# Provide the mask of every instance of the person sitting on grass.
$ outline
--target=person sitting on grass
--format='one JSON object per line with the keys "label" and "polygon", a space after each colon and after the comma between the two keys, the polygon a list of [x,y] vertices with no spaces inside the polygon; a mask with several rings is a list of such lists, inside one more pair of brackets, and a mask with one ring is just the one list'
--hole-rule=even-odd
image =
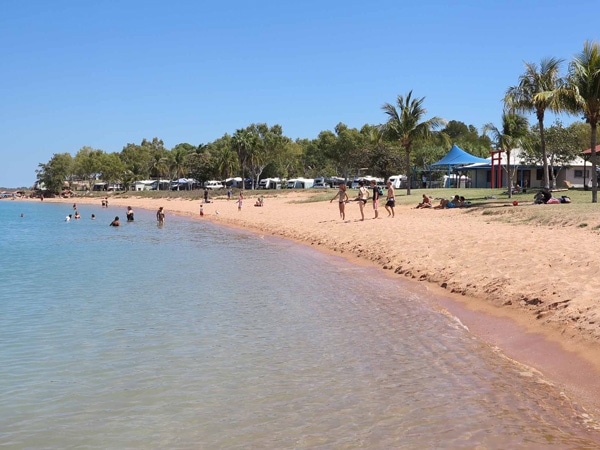
{"label": "person sitting on grass", "polygon": [[432,198],[425,194],[423,194],[423,198],[422,202],[418,204],[415,208],[417,209],[424,208],[432,208],[432,206],[433,206],[431,202]]}

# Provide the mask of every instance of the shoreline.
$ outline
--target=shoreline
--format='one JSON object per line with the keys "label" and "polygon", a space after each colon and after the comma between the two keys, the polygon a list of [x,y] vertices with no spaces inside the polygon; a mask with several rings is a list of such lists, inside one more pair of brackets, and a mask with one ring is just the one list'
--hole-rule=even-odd
{"label": "shoreline", "polygon": [[[415,289],[425,289],[432,297],[431,305],[441,309],[456,317],[475,335],[493,347],[499,347],[506,356],[536,369],[571,392],[595,413],[600,414],[600,350],[597,345],[600,333],[596,318],[600,321],[600,301],[595,300],[597,281],[590,279],[583,296],[572,298],[573,286],[586,284],[587,270],[570,270],[572,280],[563,281],[553,277],[552,264],[577,257],[574,253],[584,236],[590,237],[589,231],[556,229],[544,230],[544,236],[557,245],[545,246],[536,237],[540,227],[498,223],[482,216],[466,215],[463,210],[416,210],[404,205],[396,206],[396,217],[388,220],[386,211],[380,206],[380,220],[371,220],[373,214],[370,203],[365,210],[365,222],[354,220],[358,215],[357,206],[350,202],[346,207],[348,221],[339,220],[337,205],[326,202],[305,202],[309,192],[278,192],[271,198],[272,191],[266,191],[265,207],[254,207],[254,198],[245,198],[243,210],[238,213],[236,201],[217,197],[213,203],[203,204],[205,216],[199,217],[199,200],[162,198],[154,199],[136,197],[134,193],[125,198],[109,196],[109,206],[141,208],[151,210],[163,206],[168,214],[176,214],[248,231],[287,239],[346,259],[355,264],[380,268],[388,276],[415,281]],[[589,264],[583,267],[594,272],[600,263],[600,246],[594,243],[583,252]],[[100,198],[75,197],[70,199],[46,199],[45,202],[92,204],[100,208]],[[517,233],[520,237],[518,242],[503,246],[492,246],[486,236],[495,235],[498,242]],[[529,248],[536,257],[522,257]],[[531,272],[539,274],[534,280],[527,277]]]}

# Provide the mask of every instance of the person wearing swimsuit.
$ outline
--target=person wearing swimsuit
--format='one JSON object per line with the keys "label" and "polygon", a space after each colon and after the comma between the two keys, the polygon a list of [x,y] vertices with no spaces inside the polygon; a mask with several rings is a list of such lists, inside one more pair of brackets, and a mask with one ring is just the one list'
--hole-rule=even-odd
{"label": "person wearing swimsuit", "polygon": [[330,201],[331,204],[336,198],[338,198],[339,208],[339,213],[342,220],[345,220],[345,204],[346,204],[348,200],[348,196],[346,190],[346,186],[345,184],[341,184],[340,183],[338,192]]}

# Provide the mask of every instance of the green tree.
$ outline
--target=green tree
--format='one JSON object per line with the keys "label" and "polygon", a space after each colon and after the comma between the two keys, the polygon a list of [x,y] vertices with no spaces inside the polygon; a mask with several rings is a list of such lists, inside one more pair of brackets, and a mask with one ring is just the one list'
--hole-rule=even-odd
{"label": "green tree", "polygon": [[102,158],[104,154],[103,150],[98,150],[88,146],[85,146],[78,151],[73,160],[73,168],[74,174],[82,180],[86,180],[88,183],[90,189],[91,189],[101,170]]}
{"label": "green tree", "polygon": [[576,137],[576,142],[580,152],[588,148],[590,144],[591,136],[591,131],[590,126],[583,122],[575,122],[567,127]]}
{"label": "green tree", "polygon": [[586,41],[582,52],[576,56],[570,64],[569,69],[568,81],[569,91],[572,95],[570,106],[571,111],[581,113],[590,127],[591,133],[590,140],[592,172],[592,202],[596,204],[597,200],[598,183],[597,176],[597,155],[595,150],[597,139],[597,129],[600,118],[600,44],[594,42]]}
{"label": "green tree", "polygon": [[214,156],[219,179],[225,179],[234,177],[239,169],[239,161],[232,142],[232,137],[228,134],[226,134],[207,146],[203,151],[209,151]]}
{"label": "green tree", "polygon": [[256,137],[254,146],[250,156],[250,169],[254,179],[255,184],[258,184],[260,177],[266,166],[276,161],[279,155],[285,152],[287,144],[290,142],[290,139],[283,135],[283,131],[281,125],[275,125],[269,128],[267,124],[262,123],[255,125],[253,124],[251,127]]}
{"label": "green tree", "polygon": [[242,188],[245,189],[245,177],[248,161],[254,148],[256,140],[256,136],[249,127],[247,129],[237,129],[232,138],[232,145],[238,156],[239,163],[242,173]]}
{"label": "green tree", "polygon": [[367,142],[368,156],[368,160],[367,165],[371,168],[372,175],[382,177],[386,180],[391,176],[395,174],[400,170],[402,163],[402,158],[400,150],[397,146],[391,145],[385,140],[385,131],[383,126],[364,125],[361,129],[361,133],[365,136]]}
{"label": "green tree", "polygon": [[437,135],[438,141],[442,137],[447,137],[446,142],[450,145],[454,143],[463,149],[474,155],[482,157],[488,157],[491,146],[491,140],[484,134],[480,135],[476,127],[472,125],[467,125],[459,121],[451,120]]}
{"label": "green tree", "polygon": [[491,123],[484,125],[483,130],[484,134],[491,133],[497,149],[506,151],[506,162],[507,180],[509,198],[512,198],[512,193],[515,180],[516,171],[511,165],[511,154],[512,150],[524,146],[524,141],[528,134],[529,128],[528,122],[526,118],[511,111],[505,110],[502,115],[502,125],[499,129]]}
{"label": "green tree", "polygon": [[203,152],[190,154],[187,159],[188,168],[190,176],[199,181],[200,182],[204,182],[209,180],[215,178],[215,173],[216,161],[208,150]]}
{"label": "green tree", "polygon": [[58,154],[53,154],[52,158],[45,164],[41,163],[37,166],[40,168],[36,170],[38,183],[44,186],[46,190],[55,193],[59,193],[63,188],[66,181],[70,180],[73,173],[73,159],[70,153],[60,153]]}
{"label": "green tree", "polygon": [[544,127],[544,121],[545,111],[561,112],[565,109],[563,93],[564,80],[560,76],[559,72],[562,59],[547,58],[542,60],[539,67],[534,63],[525,63],[525,73],[519,77],[519,84],[508,88],[504,100],[506,107],[510,109],[514,109],[518,112],[534,112],[538,122],[542,154],[543,174],[544,187],[549,188],[549,174]]}
{"label": "green tree", "polygon": [[[335,147],[337,139],[336,134],[329,130],[325,130],[320,132],[315,140],[313,141],[310,149],[306,148],[305,142],[299,140],[296,142],[302,146],[304,151],[299,159],[304,160],[305,166],[312,168],[318,160],[318,157],[314,157],[313,154],[316,154],[326,160],[329,160],[333,166],[335,175],[348,176],[337,157]],[[308,149],[311,153],[306,153]]]}
{"label": "green tree", "polygon": [[327,151],[327,155],[341,168],[344,178],[348,180],[350,170],[355,168],[357,175],[367,162],[367,148],[366,137],[360,131],[355,128],[350,128],[342,123],[338,123],[335,128],[335,133],[333,141],[331,141],[331,135],[324,134],[319,136],[327,140],[329,145],[325,147]]}
{"label": "green tree", "polygon": [[[556,189],[557,185],[556,180],[558,174],[563,167],[568,167],[569,163],[581,154],[582,147],[581,142],[581,128],[573,125],[565,128],[560,120],[556,119],[553,125],[547,128],[545,133],[546,139],[546,146],[550,169],[551,187]],[[532,164],[538,164],[541,160],[542,156],[539,135],[539,131],[537,125],[531,128],[528,140],[529,144],[525,150],[524,162]]]}
{"label": "green tree", "polygon": [[407,195],[411,195],[411,185],[412,181],[411,168],[411,149],[416,142],[421,141],[430,137],[434,129],[446,124],[444,119],[438,117],[434,117],[427,120],[422,120],[428,111],[423,106],[425,97],[412,99],[412,91],[405,97],[398,95],[396,105],[387,103],[382,106],[383,110],[388,117],[386,124],[386,133],[390,138],[398,140],[405,153],[405,165],[406,175],[408,179]]}
{"label": "green tree", "polygon": [[149,149],[136,144],[128,143],[123,149],[120,154],[120,158],[124,162],[126,169],[132,173],[136,179],[145,179],[149,178],[152,158]]}
{"label": "green tree", "polygon": [[125,189],[129,188],[129,184],[126,179],[126,167],[118,153],[108,153],[110,154],[103,153],[100,158],[100,175],[103,181],[109,184],[115,182],[120,182],[124,184]]}
{"label": "green tree", "polygon": [[186,177],[189,171],[188,162],[189,155],[193,154],[193,149],[194,147],[190,145],[189,148],[181,144],[175,147],[169,152],[169,156],[167,158],[167,162],[171,178],[180,179],[178,178]]}

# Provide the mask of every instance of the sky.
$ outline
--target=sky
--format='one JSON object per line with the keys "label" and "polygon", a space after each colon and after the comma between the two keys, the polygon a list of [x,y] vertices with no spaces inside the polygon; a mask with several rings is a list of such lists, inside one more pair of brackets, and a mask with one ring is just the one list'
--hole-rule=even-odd
{"label": "sky", "polygon": [[[47,163],[55,153],[76,153],[85,145],[108,153],[121,151],[125,145],[157,137],[170,149],[180,143],[206,144],[254,123],[280,124],[286,137],[312,139],[341,122],[352,128],[384,123],[383,103],[396,103],[398,95],[424,97],[427,116],[461,121],[480,130],[486,122],[500,125],[503,95],[524,71],[524,62],[539,63],[548,56],[564,59],[563,75],[574,56],[582,51],[585,40],[597,40],[597,0],[510,0],[402,1],[306,0],[299,2],[274,1],[92,0],[3,0],[0,18],[0,187],[32,187],[39,163]],[[566,124],[580,119],[566,116],[560,119]]]}

